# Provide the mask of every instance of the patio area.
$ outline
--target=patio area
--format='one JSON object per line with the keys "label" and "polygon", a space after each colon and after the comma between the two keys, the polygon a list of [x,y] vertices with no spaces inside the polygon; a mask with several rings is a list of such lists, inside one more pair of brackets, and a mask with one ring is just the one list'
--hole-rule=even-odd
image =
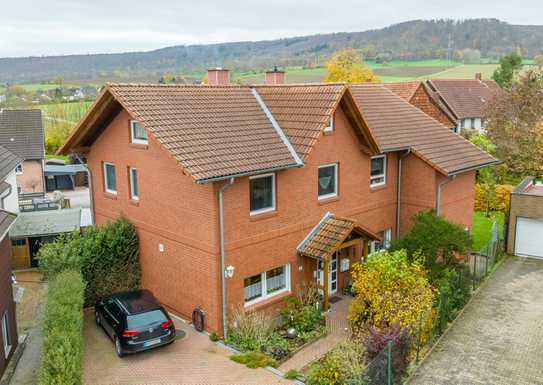
{"label": "patio area", "polygon": [[338,294],[330,299],[330,309],[326,317],[326,323],[328,334],[324,337],[307,346],[295,354],[288,360],[283,363],[278,369],[284,373],[292,369],[300,370],[312,362],[321,358],[343,340],[349,337],[350,333],[348,318],[348,313],[349,305],[352,301],[352,297]]}

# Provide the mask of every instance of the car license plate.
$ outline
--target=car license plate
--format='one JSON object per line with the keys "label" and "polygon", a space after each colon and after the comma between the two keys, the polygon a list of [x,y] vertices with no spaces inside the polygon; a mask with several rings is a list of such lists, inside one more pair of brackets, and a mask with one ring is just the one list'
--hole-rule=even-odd
{"label": "car license plate", "polygon": [[158,339],[156,339],[144,342],[144,347],[148,347],[159,344],[161,342],[160,338]]}

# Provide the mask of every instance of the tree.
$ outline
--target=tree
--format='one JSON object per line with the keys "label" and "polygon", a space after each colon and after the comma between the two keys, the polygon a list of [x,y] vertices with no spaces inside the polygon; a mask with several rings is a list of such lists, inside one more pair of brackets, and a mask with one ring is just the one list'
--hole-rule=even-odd
{"label": "tree", "polygon": [[510,88],[516,76],[522,67],[522,60],[521,56],[517,53],[512,53],[507,55],[500,59],[500,66],[497,68],[491,78],[496,81],[501,87],[506,88]]}
{"label": "tree", "polygon": [[481,54],[479,50],[467,48],[462,51],[463,56],[463,60],[465,64],[479,64],[481,61]]}
{"label": "tree", "polygon": [[543,70],[543,54],[539,54],[534,57],[534,63],[538,68],[539,70]]}
{"label": "tree", "polygon": [[511,90],[499,94],[490,107],[487,116],[487,135],[496,147],[494,153],[497,158],[503,160],[507,168],[507,178],[517,179],[529,175],[539,177],[543,176],[543,72],[531,70],[521,75],[519,79],[513,84]]}
{"label": "tree", "polygon": [[353,83],[374,82],[378,81],[372,70],[365,65],[355,49],[349,48],[341,50],[335,52],[327,63],[327,75],[325,79],[326,82],[338,82]]}

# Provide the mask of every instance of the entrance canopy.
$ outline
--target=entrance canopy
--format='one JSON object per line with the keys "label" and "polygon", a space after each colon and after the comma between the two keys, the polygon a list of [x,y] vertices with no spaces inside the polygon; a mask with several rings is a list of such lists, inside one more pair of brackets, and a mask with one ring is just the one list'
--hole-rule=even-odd
{"label": "entrance canopy", "polygon": [[382,240],[377,235],[365,229],[359,225],[352,219],[339,217],[329,212],[327,212],[321,220],[298,246],[296,251],[301,255],[317,259],[328,260],[337,250],[360,243],[364,240]]}

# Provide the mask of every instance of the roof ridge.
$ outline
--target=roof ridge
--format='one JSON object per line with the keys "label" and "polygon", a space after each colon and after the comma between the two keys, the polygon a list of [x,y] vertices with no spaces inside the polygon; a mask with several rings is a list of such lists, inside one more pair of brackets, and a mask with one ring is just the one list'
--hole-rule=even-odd
{"label": "roof ridge", "polygon": [[280,88],[287,87],[308,87],[329,86],[346,86],[347,84],[348,83],[340,82],[327,83],[325,82],[319,82],[317,83],[296,83],[274,84],[255,84],[251,86],[256,87],[276,87]]}

